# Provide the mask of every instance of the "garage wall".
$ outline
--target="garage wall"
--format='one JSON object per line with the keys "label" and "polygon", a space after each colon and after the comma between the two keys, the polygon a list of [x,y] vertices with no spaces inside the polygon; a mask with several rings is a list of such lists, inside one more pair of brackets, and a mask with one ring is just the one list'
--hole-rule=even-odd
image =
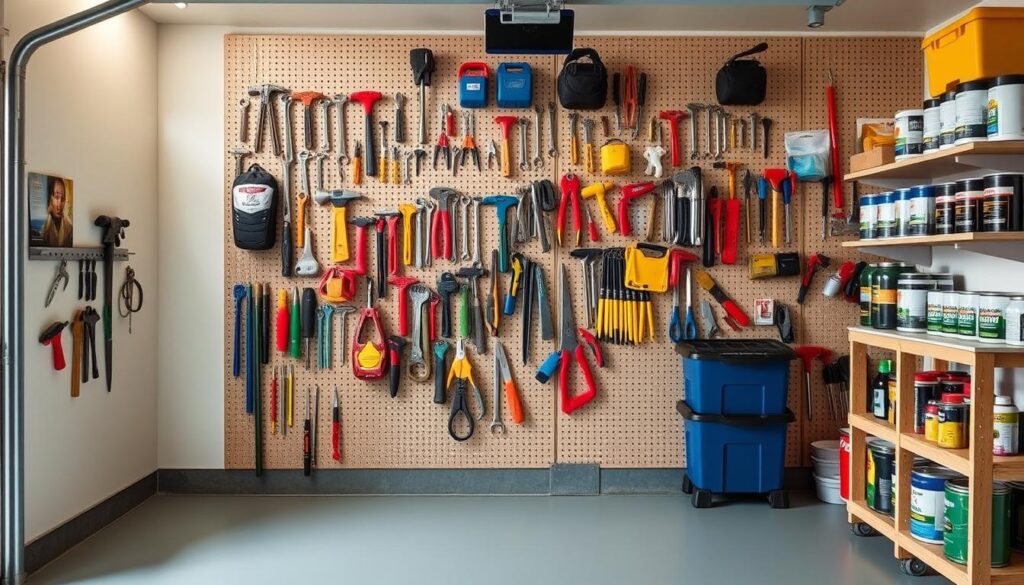
{"label": "garage wall", "polygon": [[[132,220],[124,244],[137,254],[130,262],[145,290],[145,307],[134,319],[130,337],[126,319],[114,318],[114,389],[108,394],[102,377],[82,386],[80,398],[71,399],[69,392],[71,334],[63,334],[69,369],[54,373],[49,349],[37,344],[38,332],[54,321],[67,320],[86,303],[77,301],[77,264],[67,266],[73,282],[46,310],[42,304],[56,268],[56,262],[28,262],[26,278],[26,537],[31,540],[156,470],[156,445],[157,284],[156,151],[156,24],[140,13],[131,12],[39,50],[30,63],[27,85],[27,170],[73,178],[75,245],[98,245],[100,233],[91,223],[98,214],[112,214]],[[30,30],[96,4],[96,0],[6,0],[7,25],[11,31],[9,49],[17,39]],[[119,287],[124,275],[124,263],[115,265],[115,287]]]}

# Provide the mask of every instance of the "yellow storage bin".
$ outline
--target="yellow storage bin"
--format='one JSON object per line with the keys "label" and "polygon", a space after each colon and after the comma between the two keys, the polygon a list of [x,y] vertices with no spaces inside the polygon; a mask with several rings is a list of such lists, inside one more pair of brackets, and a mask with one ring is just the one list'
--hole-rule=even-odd
{"label": "yellow storage bin", "polygon": [[924,39],[922,47],[926,61],[929,94],[934,97],[954,88],[957,83],[988,78],[1001,75],[1024,73],[1024,8],[975,8],[964,16],[936,33]]}

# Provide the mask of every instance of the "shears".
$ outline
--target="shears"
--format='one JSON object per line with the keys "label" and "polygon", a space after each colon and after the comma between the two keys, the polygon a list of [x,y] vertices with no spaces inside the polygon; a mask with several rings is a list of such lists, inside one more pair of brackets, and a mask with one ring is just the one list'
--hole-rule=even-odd
{"label": "shears", "polygon": [[[477,402],[480,406],[480,414],[475,420],[482,420],[485,414],[484,405],[480,391],[472,376],[472,366],[466,355],[463,338],[459,338],[456,343],[456,351],[447,378],[446,385],[451,391],[453,381],[455,382],[451,408],[448,423],[448,430],[451,437],[457,441],[466,441],[473,435],[475,428],[474,417],[470,411],[467,396],[467,390],[470,386],[474,391]],[[460,415],[465,418],[468,424],[468,431],[464,434],[459,434],[455,428],[455,423]]]}

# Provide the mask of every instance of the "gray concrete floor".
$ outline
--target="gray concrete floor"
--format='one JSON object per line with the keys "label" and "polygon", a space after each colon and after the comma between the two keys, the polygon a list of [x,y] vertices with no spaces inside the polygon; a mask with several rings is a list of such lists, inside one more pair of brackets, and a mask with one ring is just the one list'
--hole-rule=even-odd
{"label": "gray concrete floor", "polygon": [[936,585],[948,582],[939,577],[913,578],[901,574],[892,555],[892,545],[882,537],[856,538],[848,531],[844,507],[821,504],[802,494],[794,494],[792,510],[772,510],[760,502],[733,502],[708,510],[694,510],[685,496],[518,497],[324,497],[156,496],[30,577],[31,584],[192,584],[381,583],[457,584],[478,581],[493,584],[733,584]]}

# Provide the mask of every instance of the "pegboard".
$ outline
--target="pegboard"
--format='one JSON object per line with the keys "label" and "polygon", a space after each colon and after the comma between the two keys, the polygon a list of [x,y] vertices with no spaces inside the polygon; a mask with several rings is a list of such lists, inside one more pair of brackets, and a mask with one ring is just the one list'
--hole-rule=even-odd
{"label": "pegboard", "polygon": [[[265,417],[264,465],[270,468],[300,468],[305,387],[320,385],[318,460],[320,468],[386,468],[547,467],[554,463],[597,463],[606,467],[676,467],[682,465],[681,422],[673,406],[682,395],[679,359],[666,336],[672,295],[654,295],[656,342],[633,347],[602,344],[607,367],[595,369],[599,397],[570,417],[559,412],[555,384],[542,385],[533,378],[537,367],[558,342],[541,340],[535,322],[528,365],[520,361],[520,314],[502,316],[500,334],[528,416],[524,426],[511,424],[505,407],[506,435],[490,435],[493,338],[484,356],[469,344],[468,351],[488,412],[471,440],[461,444],[450,440],[446,428],[449,406],[432,404],[433,382],[416,383],[404,377],[398,399],[388,398],[386,381],[367,383],[354,379],[350,365],[337,363],[341,334],[351,339],[356,318],[349,317],[347,332],[334,320],[334,369],[318,372],[273,351],[271,365],[296,365],[295,425],[284,436],[271,434]],[[519,170],[516,155],[517,133],[513,131],[513,177],[505,180],[494,170],[479,174],[467,166],[456,175],[430,169],[430,156],[439,131],[437,104],[448,103],[456,110],[458,132],[452,144],[461,144],[462,118],[456,95],[455,71],[463,61],[485,61],[493,70],[500,61],[525,60],[533,66],[535,106],[557,101],[553,87],[561,57],[496,58],[484,55],[481,37],[379,37],[227,35],[225,41],[225,152],[237,146],[239,98],[253,85],[270,82],[296,91],[315,90],[330,95],[372,88],[390,97],[398,90],[406,96],[405,151],[417,145],[418,109],[407,53],[414,47],[431,47],[439,64],[427,96],[427,161],[411,186],[383,184],[368,176],[357,189],[367,198],[349,205],[349,218],[424,197],[431,186],[448,185],[467,195],[514,194],[531,180],[545,177],[555,182],[566,172],[580,174],[583,185],[603,177],[591,177],[569,162],[568,112],[558,108],[559,157],[530,172]],[[823,86],[808,76],[828,57],[846,60],[834,66],[839,89],[840,129],[852,128],[854,116],[885,116],[906,105],[898,97],[919,93],[920,59],[913,39],[812,39],[776,38],[759,58],[769,70],[768,100],[756,108],[727,108],[735,116],[754,111],[773,120],[768,160],[748,149],[737,149],[725,159],[739,162],[756,174],[766,167],[784,167],[783,133],[806,128],[824,128]],[[612,73],[631,63],[650,76],[645,119],[664,109],[681,109],[689,102],[712,103],[714,74],[727,58],[757,42],[749,38],[675,37],[580,37],[575,44],[596,47]],[[804,310],[794,304],[799,277],[749,281],[746,260],[749,252],[772,251],[756,242],[747,247],[742,232],[738,265],[712,267],[710,274],[750,315],[756,298],[774,298],[792,307],[799,342],[817,343],[846,354],[845,329],[857,309],[819,296],[827,272],[818,275]],[[231,245],[230,213],[225,213],[225,361],[229,364],[233,350],[233,285],[237,282],[268,282],[273,290],[316,285],[317,278],[281,278],[279,250],[244,252]],[[225,466],[245,469],[253,466],[253,423],[244,411],[244,378],[233,378],[228,367],[225,382]],[[557,331],[559,266],[568,269],[577,325],[585,325],[581,265],[556,245],[548,255],[535,240],[518,249],[543,266]],[[812,424],[804,423],[801,369],[793,362],[790,404],[799,421],[789,426],[787,465],[800,465],[805,442],[835,433],[817,414]],[[844,260],[837,238],[820,250],[812,237],[821,222],[813,185],[809,206],[800,195],[794,196],[794,242],[786,251],[822,252]],[[494,116],[504,114],[530,117],[530,145],[536,130],[530,110],[476,109],[476,141],[484,158],[488,141],[501,139]],[[311,203],[307,212],[317,258],[327,266],[331,211]],[[329,441],[332,392],[336,385],[341,395],[343,464],[331,460]],[[648,144],[646,123],[631,145],[633,175],[613,178],[618,185],[645,180],[642,151]],[[886,92],[852,85],[888,66],[892,52],[907,56],[885,81]],[[481,207],[484,268],[497,241],[494,209]],[[438,273],[458,266],[436,259],[430,269],[403,267],[402,271],[435,288]],[[377,303],[388,335],[397,331],[395,286]],[[346,110],[348,144],[363,140],[362,108],[350,102]],[[711,168],[710,160],[699,159],[707,189],[715,185],[723,198],[727,191],[726,171]],[[776,337],[774,327],[736,333],[727,329],[717,303],[711,301],[726,337]],[[594,201],[585,204],[600,227],[602,247],[625,245],[627,239],[605,233]],[[280,178],[281,165],[268,146],[254,160]],[[639,201],[632,204],[633,234],[644,233],[647,206]],[[388,98],[376,104],[374,120],[394,123],[394,102]],[[333,153],[325,161],[325,186],[340,189]],[[302,109],[297,102],[293,114],[296,149],[302,143]],[[248,111],[250,146],[256,129],[258,99]],[[689,166],[687,124],[680,126],[684,168]],[[235,158],[225,156],[225,191],[229,193]],[[582,113],[584,117],[614,116],[610,98],[604,111]],[[298,165],[292,165],[292,197],[299,191]],[[542,153],[547,147],[547,115],[542,115]],[[375,250],[370,233],[368,264],[373,271]],[[597,148],[605,141],[599,122],[594,136]],[[667,122],[660,121],[666,152],[669,140]],[[706,294],[694,285],[694,308]],[[704,143],[704,116],[699,117],[699,143]],[[507,291],[509,276],[502,275],[500,292]],[[579,374],[573,376],[574,389],[583,383]],[[669,63],[664,55],[686,55]],[[344,187],[352,188],[346,168]],[[609,195],[613,210],[618,194]],[[264,367],[265,382],[273,370]]]}

